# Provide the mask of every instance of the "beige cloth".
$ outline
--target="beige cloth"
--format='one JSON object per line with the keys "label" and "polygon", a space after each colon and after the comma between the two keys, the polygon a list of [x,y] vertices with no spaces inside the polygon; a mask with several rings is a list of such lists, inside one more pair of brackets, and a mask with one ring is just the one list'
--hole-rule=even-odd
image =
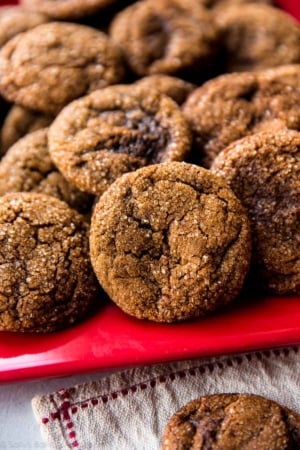
{"label": "beige cloth", "polygon": [[66,389],[47,395],[33,398],[32,404],[35,415],[41,426],[41,430],[49,449],[54,450],[74,449],[79,450],[158,450],[164,426],[171,415],[187,402],[202,395],[235,392],[259,394],[276,401],[300,413],[300,348],[294,347],[287,349],[276,350],[233,356],[184,362],[133,369],[92,382]]}

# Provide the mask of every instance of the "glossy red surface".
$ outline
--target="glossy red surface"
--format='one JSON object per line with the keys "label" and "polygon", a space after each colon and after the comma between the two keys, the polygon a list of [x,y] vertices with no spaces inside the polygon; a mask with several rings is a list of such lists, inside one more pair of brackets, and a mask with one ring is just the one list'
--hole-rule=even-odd
{"label": "glossy red surface", "polygon": [[299,0],[276,0],[276,4],[283,9],[289,13],[300,21],[300,4]]}
{"label": "glossy red surface", "polygon": [[[97,370],[108,370],[152,363],[271,348],[300,343],[300,297],[269,297],[249,300],[242,299],[230,308],[210,317],[191,322],[170,325],[158,324],[139,320],[129,317],[108,301],[104,307],[94,316],[67,330],[47,335],[36,335],[0,332],[0,382],[34,378],[61,376]],[[300,2],[293,0],[278,0],[278,4],[300,20]],[[13,1],[0,1],[0,5],[17,2]]]}
{"label": "glossy red surface", "polygon": [[91,318],[67,330],[48,335],[33,335],[2,332],[0,344],[0,381],[16,380],[29,378],[58,376],[95,370],[105,370],[159,362],[246,351],[300,343],[300,298],[294,297],[269,298],[255,299],[244,305],[242,300],[227,310],[207,318],[186,323],[168,325],[148,322],[129,317],[108,301],[104,308]]}

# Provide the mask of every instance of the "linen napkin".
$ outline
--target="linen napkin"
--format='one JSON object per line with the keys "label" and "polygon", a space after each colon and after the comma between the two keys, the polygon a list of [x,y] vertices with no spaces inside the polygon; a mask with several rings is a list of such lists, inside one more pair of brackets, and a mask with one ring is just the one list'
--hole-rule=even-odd
{"label": "linen napkin", "polygon": [[74,449],[79,450],[159,450],[162,434],[167,421],[173,413],[189,401],[203,395],[218,393],[251,393],[264,396],[300,413],[300,347],[287,348],[230,356],[181,362],[131,369],[91,382],[58,391],[48,395],[38,396],[32,400],[33,411],[41,427],[41,432],[50,450]]}

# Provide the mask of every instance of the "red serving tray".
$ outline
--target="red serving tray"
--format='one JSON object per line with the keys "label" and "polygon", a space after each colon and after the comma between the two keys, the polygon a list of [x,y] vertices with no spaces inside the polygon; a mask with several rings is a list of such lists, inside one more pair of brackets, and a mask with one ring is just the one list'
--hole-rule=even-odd
{"label": "red serving tray", "polygon": [[[62,376],[92,371],[108,370],[155,363],[216,355],[242,352],[300,344],[300,296],[284,297],[242,298],[228,309],[206,318],[190,322],[169,325],[143,321],[129,317],[107,300],[105,306],[94,315],[80,324],[66,330],[46,335],[36,335],[4,332],[0,332],[0,382],[14,381],[35,378]],[[278,4],[300,20],[300,3],[296,0],[278,0]],[[14,1],[2,2],[0,4],[18,3]]]}

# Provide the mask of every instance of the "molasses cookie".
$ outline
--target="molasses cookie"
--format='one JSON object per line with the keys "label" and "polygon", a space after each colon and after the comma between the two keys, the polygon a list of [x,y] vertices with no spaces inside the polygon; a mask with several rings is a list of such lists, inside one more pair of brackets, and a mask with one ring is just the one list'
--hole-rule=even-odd
{"label": "molasses cookie", "polygon": [[0,91],[5,98],[11,101],[33,110],[37,110],[49,114],[55,114],[65,105],[74,99],[92,91],[121,81],[125,73],[124,65],[120,51],[105,34],[86,26],[69,23],[50,22],[36,27],[11,39],[0,51]]}
{"label": "molasses cookie", "polygon": [[47,14],[49,17],[61,20],[70,20],[80,18],[89,15],[93,14],[106,8],[106,7],[116,3],[121,3],[120,0],[55,0],[57,1],[49,0],[21,0],[22,4],[31,9],[37,11]]}
{"label": "molasses cookie", "polygon": [[270,450],[284,450],[300,448],[300,416],[292,411],[271,400],[252,394],[216,394],[202,397],[187,404],[174,414],[168,422],[162,440],[162,450],[187,450],[192,449],[203,450],[207,449],[214,450],[239,450],[243,449]]}
{"label": "molasses cookie", "polygon": [[224,48],[222,54],[223,55],[222,72],[250,71],[292,63],[296,63],[300,62],[300,26],[292,17],[283,11],[269,5],[259,4],[238,4],[224,7],[220,12],[218,8],[214,16],[215,20],[223,39]]}
{"label": "molasses cookie", "polygon": [[135,74],[142,76],[152,74],[161,73],[180,76],[189,79],[192,75],[201,74],[211,67],[219,45],[218,40],[219,36],[209,13],[193,0],[148,0],[137,2],[120,12],[111,23],[110,34],[114,41],[122,47],[130,67]]}
{"label": "molasses cookie", "polygon": [[18,34],[25,31],[29,30],[41,24],[48,22],[49,18],[45,15],[38,12],[30,11],[26,9],[19,6],[6,6],[4,7],[0,7],[0,47],[1,47],[12,38]]}
{"label": "molasses cookie", "polygon": [[180,105],[185,101],[188,96],[197,86],[193,84],[176,77],[166,75],[162,74],[157,74],[155,75],[150,75],[142,78],[138,80],[135,84],[143,87],[146,89],[156,89],[162,93],[171,97],[174,101]]}
{"label": "molasses cookie", "polygon": [[170,98],[154,90],[145,89],[134,85],[117,85],[96,91],[73,102],[63,109],[49,128],[49,149],[52,159],[64,176],[81,190],[93,194],[102,194],[112,182],[124,173],[135,170],[146,165],[168,161],[181,161],[188,155],[191,145],[191,137],[189,128],[185,119],[177,104]]}
{"label": "molasses cookie", "polygon": [[232,142],[252,133],[264,130],[276,130],[287,127],[291,129],[300,130],[300,65],[294,65],[255,73],[249,72],[236,73],[223,75],[211,80],[192,92],[183,106],[183,111],[190,124],[194,137],[193,161],[208,168],[218,153]]}
{"label": "molasses cookie", "polygon": [[253,255],[252,274],[257,285],[276,294],[283,294],[300,293],[300,132],[286,130],[275,132],[264,132],[251,135],[233,143],[220,153],[212,165],[211,170],[224,178],[248,211],[252,229],[253,243]]}
{"label": "molasses cookie", "polygon": [[70,207],[75,209],[82,213],[86,213],[90,211],[92,203],[92,197],[89,195],[80,191],[66,181],[51,160],[48,149],[47,136],[47,129],[43,129],[29,134],[21,139],[9,149],[0,162],[0,196],[10,192],[35,192],[42,193],[53,196],[68,203]]}
{"label": "molasses cookie", "polygon": [[53,121],[54,117],[47,115],[34,111],[28,109],[18,105],[11,106],[11,108],[4,121],[1,132],[1,145],[0,154],[5,152],[16,142],[21,138],[27,134],[46,127]]}
{"label": "molasses cookie", "polygon": [[0,285],[0,329],[10,331],[51,332],[70,325],[83,317],[95,301],[98,290],[98,285],[89,261],[88,228],[81,215],[56,198],[31,192],[32,193],[13,193],[0,197],[0,266],[1,270]]}
{"label": "molasses cookie", "polygon": [[145,167],[121,177],[102,195],[96,205],[92,216],[90,237],[91,259],[98,280],[111,299],[125,312],[138,318],[162,322],[175,322],[204,315],[232,301],[238,294],[248,269],[250,256],[250,232],[247,216],[240,202],[222,179],[205,169],[186,163],[172,162]]}

